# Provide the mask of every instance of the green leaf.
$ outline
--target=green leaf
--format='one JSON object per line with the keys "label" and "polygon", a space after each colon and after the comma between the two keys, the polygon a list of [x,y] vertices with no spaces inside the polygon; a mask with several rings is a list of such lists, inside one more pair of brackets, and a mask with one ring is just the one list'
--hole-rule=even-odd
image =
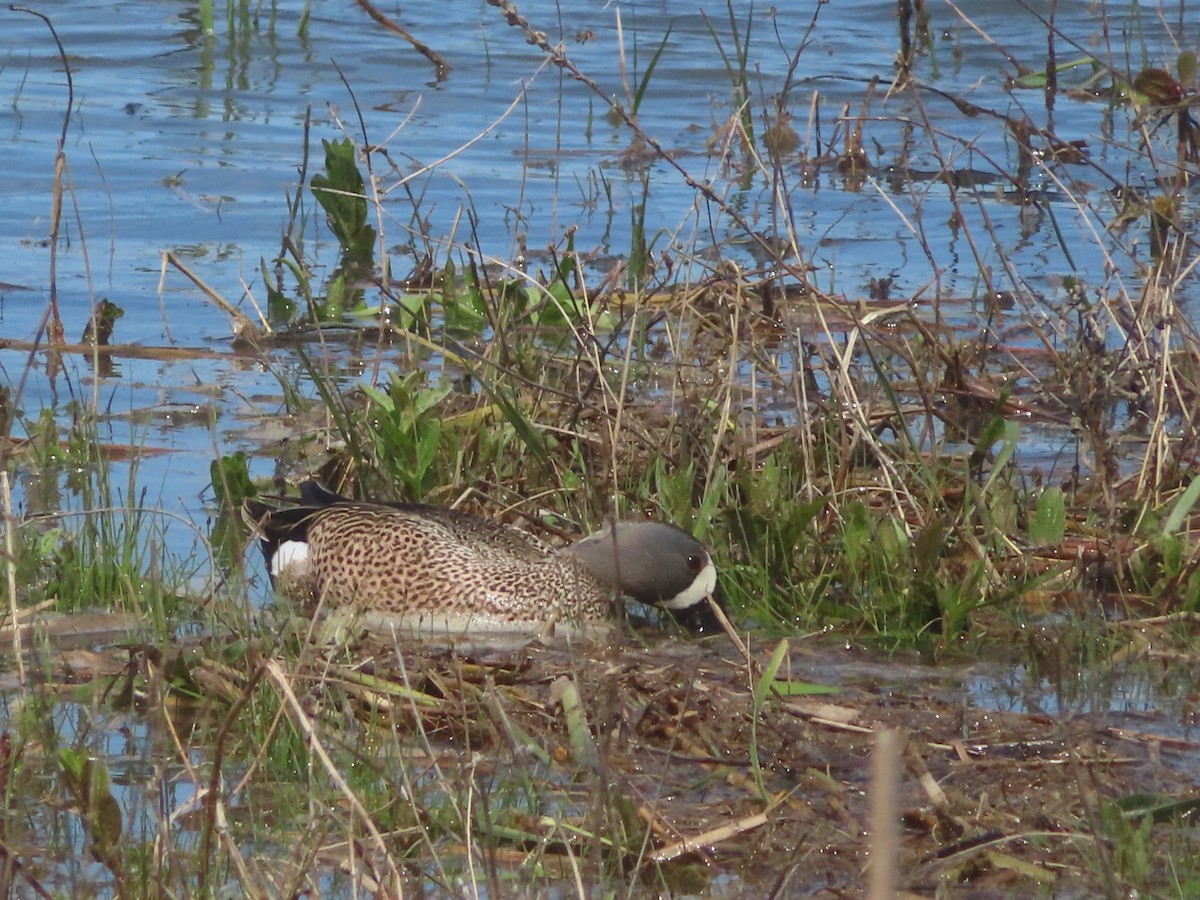
{"label": "green leaf", "polygon": [[774,651],[755,687],[754,698],[754,708],[756,712],[760,709],[771,692],[776,682],[777,673],[788,655],[789,649],[789,641],[785,638],[778,642]]}
{"label": "green leaf", "polygon": [[387,393],[367,384],[362,384],[359,389],[374,403],[382,407],[384,411],[391,413],[395,411],[395,405],[391,396]]}
{"label": "green leaf", "polygon": [[548,471],[552,468],[542,433],[535,429],[529,419],[505,394],[503,389],[499,384],[486,380],[480,380],[480,387],[488,395],[489,399],[499,407],[519,438],[525,446]]}
{"label": "green leaf", "polygon": [[240,506],[242,500],[256,495],[257,491],[250,477],[246,454],[240,450],[210,462],[210,477],[215,496],[222,507],[231,507]]}
{"label": "green leaf", "polygon": [[912,553],[915,573],[919,579],[936,573],[947,547],[947,524],[943,516],[936,516],[917,534]]}
{"label": "green leaf", "polygon": [[1178,500],[1163,525],[1163,535],[1175,535],[1180,529],[1200,495],[1200,475],[1193,479]]}
{"label": "green leaf", "polygon": [[1179,798],[1150,793],[1137,793],[1121,798],[1114,804],[1123,818],[1138,820],[1148,816],[1157,824],[1164,824],[1177,821],[1185,815],[1190,816],[1200,811],[1200,798],[1192,797]]}
{"label": "green leaf", "polygon": [[238,451],[210,463],[210,482],[220,510],[211,531],[210,542],[217,551],[221,566],[233,567],[236,558],[244,548],[243,541],[245,530],[240,513],[242,501],[257,494],[257,490],[250,477],[245,451]]}
{"label": "green leaf", "polygon": [[[263,282],[266,291],[268,316],[273,322],[282,323],[287,323],[292,321],[296,314],[297,308],[295,302],[285,294],[274,287],[274,281],[267,267],[265,258],[261,263],[261,270]],[[301,269],[292,260],[285,260],[284,263],[298,280],[306,282],[307,278]]]}
{"label": "green leaf", "polygon": [[400,311],[399,321],[402,326],[408,329],[413,329],[427,324],[429,320],[428,307],[429,295],[424,293],[403,293],[396,300],[395,305]]}
{"label": "green leaf", "polygon": [[1196,87],[1197,55],[1192,51],[1184,51],[1179,54],[1177,62],[1178,81],[1185,90],[1192,90]]}
{"label": "green leaf", "polygon": [[857,568],[864,560],[873,540],[869,513],[865,505],[860,501],[854,501],[845,512],[843,538],[845,551],[846,563],[851,569]]}
{"label": "green leaf", "polygon": [[372,265],[376,238],[375,229],[367,224],[368,208],[363,177],[357,166],[356,151],[352,141],[346,139],[339,141],[322,140],[326,155],[324,174],[314,174],[310,182],[313,195],[325,212],[329,227],[341,245],[343,264],[352,267],[368,267]]}
{"label": "green leaf", "polygon": [[727,495],[725,486],[728,476],[728,470],[723,466],[719,466],[714,470],[712,482],[708,485],[705,493],[701,500],[695,518],[699,528],[695,530],[695,536],[702,539],[707,532],[709,524],[723,503]]}
{"label": "green leaf", "polygon": [[[1003,442],[999,452],[996,456],[992,469],[986,482],[979,493],[985,494],[998,477],[1014,454],[1017,447],[1021,429],[1019,423],[1007,420],[999,419],[1003,424]],[[984,433],[990,433],[991,426]],[[995,423],[996,419],[991,420]]]}
{"label": "green leaf", "polygon": [[93,835],[96,842],[107,850],[113,850],[120,844],[122,833],[122,819],[120,806],[111,792],[107,790],[96,798],[97,809],[93,818]]}
{"label": "green leaf", "polygon": [[84,768],[87,761],[87,755],[82,751],[67,747],[60,747],[58,753],[59,767],[72,783],[72,791],[82,790]]}
{"label": "green leaf", "polygon": [[836,694],[840,692],[842,688],[832,685],[816,683],[793,681],[774,681],[773,690],[781,696],[815,696]]}
{"label": "green leaf", "polygon": [[1056,545],[1062,542],[1065,534],[1066,513],[1065,508],[1065,496],[1059,487],[1050,487],[1043,490],[1039,496],[1035,513],[1029,527],[1029,540],[1036,545]]}
{"label": "green leaf", "polygon": [[657,65],[667,46],[673,25],[669,25],[658,47],[649,64],[645,73],[638,83],[633,100],[632,109],[632,115],[636,117],[645,94]]}
{"label": "green leaf", "polygon": [[656,460],[653,474],[655,491],[657,495],[658,502],[670,520],[677,521],[685,520],[694,509],[693,490],[695,475],[695,461],[689,461],[687,465],[672,469],[662,457]]}
{"label": "green leaf", "polygon": [[[1015,87],[1026,89],[1044,89],[1050,81],[1046,70],[1027,73],[1016,78],[1011,82]],[[1059,75],[1081,66],[1095,67],[1097,62],[1094,56],[1086,56],[1062,63],[1056,66],[1054,71]]]}

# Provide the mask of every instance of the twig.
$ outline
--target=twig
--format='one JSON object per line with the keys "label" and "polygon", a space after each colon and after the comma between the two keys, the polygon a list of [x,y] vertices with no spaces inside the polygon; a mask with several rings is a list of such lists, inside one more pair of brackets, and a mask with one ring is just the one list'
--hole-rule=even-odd
{"label": "twig", "polygon": [[408,31],[378,10],[367,0],[356,0],[359,6],[374,20],[389,30],[399,35],[436,66],[436,77],[438,82],[443,81],[451,67],[442,57],[429,47],[417,39]]}
{"label": "twig", "polygon": [[693,852],[698,852],[723,842],[737,835],[761,826],[767,823],[768,819],[766,813],[758,813],[663,847],[652,853],[649,857],[656,862],[665,862]]}
{"label": "twig", "polygon": [[1113,726],[1104,729],[1106,733],[1119,739],[1166,747],[1176,750],[1196,751],[1200,749],[1200,742],[1166,735],[1140,732]]}
{"label": "twig", "polygon": [[737,632],[736,628],[731,622],[719,604],[709,597],[705,601],[734,646],[748,665],[751,661],[750,654],[746,645]]}
{"label": "twig", "polygon": [[553,701],[560,705],[567,725],[569,741],[574,762],[579,766],[594,771],[599,768],[600,762],[598,750],[587,721],[576,685],[568,675],[562,675],[550,685],[550,695]]}
{"label": "twig", "polygon": [[[215,304],[234,320],[235,331],[241,331],[251,325],[249,319],[194,273],[170,251],[164,251],[163,257],[165,262],[171,265],[183,274]],[[262,321],[262,327],[270,334],[271,329],[265,317]]]}
{"label": "twig", "polygon": [[[0,856],[12,863],[12,871],[20,875],[34,892],[40,897],[46,900],[54,900],[56,895],[52,894],[45,890],[18,857],[14,850],[6,841],[0,840]],[[16,896],[16,894],[6,891],[3,896]]]}
{"label": "twig", "polygon": [[[101,359],[113,357],[120,358],[150,359],[164,361],[196,359],[232,359],[245,358],[248,354],[235,351],[221,351],[203,347],[168,347],[133,344],[111,344],[98,348]],[[91,356],[97,349],[94,344],[62,344],[44,352],[53,356],[72,355]],[[28,352],[31,360],[37,357],[41,345],[38,341],[0,340],[0,349]]]}

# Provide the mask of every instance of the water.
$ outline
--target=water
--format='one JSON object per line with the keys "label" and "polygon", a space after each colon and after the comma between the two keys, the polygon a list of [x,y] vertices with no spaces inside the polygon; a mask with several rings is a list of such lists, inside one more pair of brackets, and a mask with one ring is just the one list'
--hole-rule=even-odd
{"label": "water", "polygon": [[[412,183],[434,241],[448,237],[465,206],[475,210],[484,256],[512,260],[520,233],[535,251],[579,225],[578,245],[627,252],[629,206],[641,191],[638,177],[617,165],[630,135],[605,120],[604,99],[552,67],[485,3],[418,5],[401,23],[454,65],[441,83],[426,60],[356,9],[317,1],[303,33],[298,32],[306,4],[276,3],[236,25],[232,36],[219,20],[215,37],[203,36],[191,6],[159,3],[50,4],[43,10],[54,20],[71,63],[76,98],[66,148],[72,197],[63,231],[73,240],[60,261],[59,284],[69,334],[82,329],[93,296],[114,295],[131,312],[118,333],[127,342],[224,341],[229,325],[188,283],[170,273],[158,295],[161,250],[175,250],[224,296],[237,302],[246,283],[261,298],[257,264],[278,254],[287,193],[295,191],[307,113],[312,113],[310,173],[319,162],[320,139],[348,135],[389,149],[374,161],[388,195],[385,226],[390,243],[407,244],[411,205],[396,183],[486,133],[476,143]],[[952,208],[941,182],[889,185],[885,168],[906,162],[916,178],[937,173],[939,153],[951,169],[1009,167],[1012,139],[995,117],[950,117],[947,97],[928,92],[921,100],[941,135],[937,147],[918,140],[904,153],[901,127],[919,109],[903,94],[876,109],[869,155],[883,168],[864,184],[849,184],[825,171],[809,183],[794,182],[792,200],[815,263],[837,273],[837,288],[853,295],[863,277],[897,271],[912,291],[930,274],[908,225],[923,224],[953,293],[977,280],[961,235],[943,230]],[[733,88],[716,43],[731,55],[735,39],[725,10],[709,9],[707,21],[690,2],[649,5],[521,5],[530,22],[562,39],[569,57],[608,94],[624,98],[616,24],[620,14],[629,84],[633,87],[671,29],[639,111],[640,120],[698,180],[711,180],[751,211],[754,226],[771,230],[768,184],[726,184],[705,146],[730,119]],[[60,65],[45,26],[33,16],[5,11],[0,95],[11,102],[0,120],[9,148],[9,169],[22,175],[0,185],[6,282],[34,289],[5,292],[2,326],[8,336],[29,336],[43,307],[49,262],[46,235],[55,151],[67,95]],[[812,44],[801,57],[788,105],[799,133],[830,139],[843,104],[855,115],[869,77],[890,79],[896,43],[890,3],[851,2],[821,7]],[[936,11],[940,77],[921,71],[933,88],[1011,117],[1025,110],[1041,124],[1039,91],[1004,93],[1004,78],[1013,68],[956,16]],[[738,4],[739,32],[748,30],[755,117],[778,91],[812,13],[782,10],[776,16]],[[695,193],[661,162],[652,173],[652,228],[720,243],[731,238],[727,222],[693,222]],[[987,206],[1003,250],[1016,263],[1065,265],[1048,222],[1023,235],[1003,178],[992,174],[997,202]],[[1022,43],[1032,32],[1020,5],[991,6],[981,28],[1029,67],[1040,65],[1045,48]],[[1064,139],[1090,139],[1100,161],[1111,160],[1117,145],[1097,138],[1095,105],[1059,100],[1054,125]],[[1078,240],[1077,210],[1040,171],[1081,272],[1103,272]],[[1058,26],[1081,42],[1095,36],[1096,26],[1086,7],[1074,5],[1060,16]],[[1141,22],[1149,63],[1171,62],[1171,48],[1157,21]],[[820,130],[807,122],[813,92],[819,92]],[[83,260],[83,236],[91,259],[91,283]]]}

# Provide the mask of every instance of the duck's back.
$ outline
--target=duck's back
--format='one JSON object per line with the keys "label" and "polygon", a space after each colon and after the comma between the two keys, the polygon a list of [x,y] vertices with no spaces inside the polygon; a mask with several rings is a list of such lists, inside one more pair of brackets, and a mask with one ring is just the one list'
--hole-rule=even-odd
{"label": "duck's back", "polygon": [[536,538],[514,528],[444,508],[414,504],[390,506],[363,503],[343,502],[294,513],[292,539],[305,543],[303,558],[282,559],[275,572],[288,594],[310,596],[331,605],[347,605],[396,615],[420,631],[525,631],[553,621],[582,625],[603,619],[610,613],[607,589],[586,568],[560,556]]}

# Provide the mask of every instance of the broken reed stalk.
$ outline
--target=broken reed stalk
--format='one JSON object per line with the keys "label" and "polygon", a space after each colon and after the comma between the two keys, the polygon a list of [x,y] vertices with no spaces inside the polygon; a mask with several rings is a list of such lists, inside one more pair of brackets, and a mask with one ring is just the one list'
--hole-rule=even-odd
{"label": "broken reed stalk", "polygon": [[871,757],[871,776],[869,798],[869,826],[870,842],[868,860],[868,900],[891,900],[897,896],[897,859],[899,840],[897,823],[899,815],[898,796],[901,738],[893,728],[876,732]]}
{"label": "broken reed stalk", "polygon": [[16,561],[13,538],[14,519],[12,513],[10,481],[7,469],[0,469],[0,516],[3,520],[4,534],[5,570],[9,617],[12,623],[12,648],[18,675],[19,683],[23,689],[26,684],[26,675],[24,665],[22,639],[17,606]]}
{"label": "broken reed stalk", "polygon": [[[205,282],[188,267],[171,251],[164,251],[162,255],[163,267],[169,264],[180,272],[194,284],[207,298],[230,317],[233,321],[232,327],[236,335],[242,333],[252,324],[244,314],[230,303],[218,292]],[[269,335],[273,331],[266,317],[259,310],[259,316],[262,330]]]}
{"label": "broken reed stalk", "polygon": [[74,99],[72,74],[63,45],[49,17],[39,11],[10,4],[10,11],[28,13],[41,19],[50,31],[57,47],[67,82],[67,103],[56,151],[49,242],[50,261],[49,266],[49,323],[45,331],[51,344],[62,344],[64,337],[64,330],[57,302],[56,267],[59,227],[61,219],[63,192],[63,178],[66,168],[65,147]]}

